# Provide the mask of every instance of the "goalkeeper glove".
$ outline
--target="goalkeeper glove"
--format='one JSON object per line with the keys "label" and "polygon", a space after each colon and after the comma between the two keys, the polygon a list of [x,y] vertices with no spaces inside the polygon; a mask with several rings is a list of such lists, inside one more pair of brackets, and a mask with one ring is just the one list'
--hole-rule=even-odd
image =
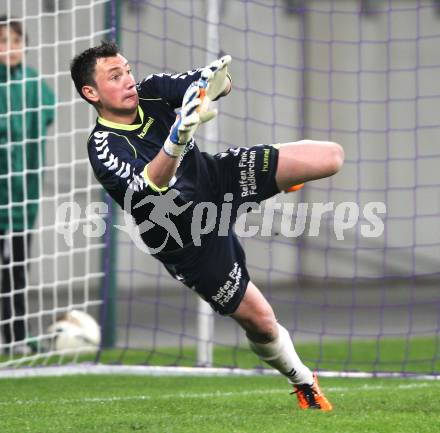
{"label": "goalkeeper glove", "polygon": [[201,76],[208,84],[206,91],[209,100],[214,101],[223,94],[232,78],[230,76],[228,73],[228,65],[231,63],[232,59],[230,55],[226,55],[211,63],[203,69]]}
{"label": "goalkeeper glove", "polygon": [[205,105],[207,82],[201,79],[191,84],[185,93],[181,109],[177,115],[176,120],[171,128],[170,133],[164,144],[164,150],[169,156],[176,157],[180,156],[186,145],[192,138],[199,125],[210,120],[216,115],[216,111],[208,111],[207,104]]}

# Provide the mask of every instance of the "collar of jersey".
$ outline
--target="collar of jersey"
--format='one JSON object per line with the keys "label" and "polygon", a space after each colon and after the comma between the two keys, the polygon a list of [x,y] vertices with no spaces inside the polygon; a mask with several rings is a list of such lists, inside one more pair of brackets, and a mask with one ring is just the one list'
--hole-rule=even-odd
{"label": "collar of jersey", "polygon": [[136,124],[122,124],[114,122],[109,121],[101,117],[98,117],[98,122],[103,125],[110,128],[115,129],[130,131],[136,130],[137,129],[141,126],[142,126],[144,118],[144,113],[141,107],[139,105],[138,107],[138,111],[140,116],[141,122],[142,123]]}

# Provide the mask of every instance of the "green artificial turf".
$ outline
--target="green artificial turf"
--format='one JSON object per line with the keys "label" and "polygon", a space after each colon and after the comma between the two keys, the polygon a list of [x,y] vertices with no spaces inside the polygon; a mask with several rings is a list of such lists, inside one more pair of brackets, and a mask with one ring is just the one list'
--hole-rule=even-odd
{"label": "green artificial turf", "polygon": [[[321,378],[321,386],[335,407],[334,412],[302,411],[297,408],[295,396],[290,396],[285,379],[277,376],[233,377],[159,377],[116,375],[83,375],[44,378],[0,379],[0,433],[62,433],[66,432],[83,433],[93,432],[106,433],[140,432],[145,433],[321,433],[367,433],[436,433],[440,432],[440,412],[437,405],[440,400],[440,381],[413,379],[363,379]],[[327,342],[320,346],[316,344],[297,344],[297,350],[305,363],[314,369],[340,371],[389,371],[431,374],[440,372],[438,348],[436,338],[419,338],[410,340],[399,340]],[[102,352],[99,361],[108,364],[143,365],[196,365],[196,350],[191,347],[135,350],[111,349]],[[214,357],[216,367],[229,366],[248,368],[263,366],[247,348],[216,347]],[[95,356],[65,357],[52,356],[48,359],[44,354],[34,365],[48,365],[95,360]],[[11,360],[3,355],[0,362]]]}
{"label": "green artificial turf", "polygon": [[438,432],[440,424],[440,412],[437,405],[440,400],[440,383],[436,381],[424,381],[404,379],[321,379],[321,386],[334,406],[333,412],[301,411],[296,405],[296,397],[288,395],[289,388],[282,377],[194,377],[102,376],[91,375],[42,378],[6,379],[0,381],[0,395],[1,433],[62,433],[66,432],[83,433],[125,433],[132,432],[155,433],[321,433],[411,433]]}

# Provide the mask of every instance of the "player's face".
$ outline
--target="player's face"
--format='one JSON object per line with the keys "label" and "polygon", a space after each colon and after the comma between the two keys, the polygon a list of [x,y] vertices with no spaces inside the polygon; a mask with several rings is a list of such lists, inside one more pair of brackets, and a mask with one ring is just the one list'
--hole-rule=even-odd
{"label": "player's face", "polygon": [[22,36],[9,27],[4,26],[0,28],[0,63],[8,66],[14,67],[21,63],[22,61],[24,45]]}
{"label": "player's face", "polygon": [[106,113],[111,113],[115,115],[127,115],[137,111],[137,107],[139,101],[134,78],[127,60],[119,53],[116,57],[98,58],[95,69],[95,75],[96,89],[101,114],[104,118]]}

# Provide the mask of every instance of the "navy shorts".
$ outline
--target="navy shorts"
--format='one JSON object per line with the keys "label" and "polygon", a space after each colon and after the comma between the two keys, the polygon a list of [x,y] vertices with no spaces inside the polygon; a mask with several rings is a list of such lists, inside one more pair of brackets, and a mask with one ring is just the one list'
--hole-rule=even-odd
{"label": "navy shorts", "polygon": [[232,203],[231,217],[226,231],[219,216],[215,229],[201,239],[201,246],[189,245],[178,251],[164,254],[159,253],[156,257],[162,262],[173,277],[181,281],[196,292],[210,304],[215,311],[223,315],[232,314],[238,307],[244,295],[250,279],[246,266],[246,260],[244,251],[232,227],[240,207],[246,211],[248,202],[258,203],[279,193],[275,179],[278,160],[278,149],[269,145],[259,145],[249,148],[233,148],[213,156],[214,180],[216,187],[213,193],[213,202],[220,208],[225,202],[225,193],[228,202]]}

